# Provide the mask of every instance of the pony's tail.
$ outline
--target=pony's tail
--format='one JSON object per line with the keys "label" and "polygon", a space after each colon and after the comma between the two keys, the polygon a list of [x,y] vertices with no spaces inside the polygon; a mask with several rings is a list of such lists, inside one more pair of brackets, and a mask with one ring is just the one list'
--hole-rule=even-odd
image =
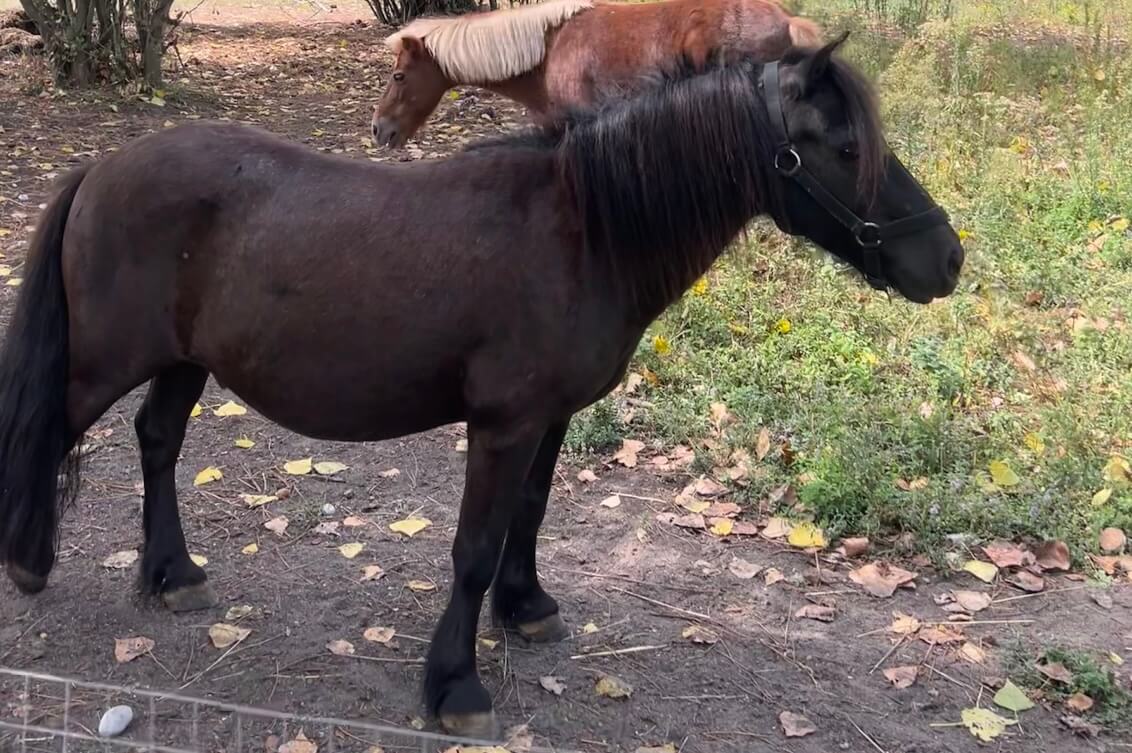
{"label": "pony's tail", "polygon": [[56,554],[59,506],[74,497],[78,484],[78,455],[71,451],[76,440],[68,426],[66,411],[69,351],[68,310],[63,282],[61,253],[65,225],[76,194],[89,166],[83,166],[62,177],[58,192],[41,215],[27,255],[23,282],[0,357],[0,560],[6,563],[8,574],[23,593],[36,593],[44,588]]}
{"label": "pony's tail", "polygon": [[788,24],[789,35],[792,45],[796,47],[816,48],[822,45],[822,36],[820,28],[815,22],[801,17],[790,17]]}

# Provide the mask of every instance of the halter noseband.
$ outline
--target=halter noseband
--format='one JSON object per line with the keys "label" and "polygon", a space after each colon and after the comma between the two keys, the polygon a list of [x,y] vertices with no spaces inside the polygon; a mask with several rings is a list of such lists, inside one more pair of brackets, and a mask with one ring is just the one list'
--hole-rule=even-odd
{"label": "halter noseband", "polygon": [[889,287],[880,262],[880,248],[884,241],[950,222],[947,213],[937,205],[919,213],[879,225],[865,220],[823,186],[804,166],[801,157],[789,135],[780,91],[779,63],[775,61],[765,65],[759,77],[776,142],[773,165],[779,174],[796,182],[827,212],[851,232],[862,249],[865,281],[875,289],[885,290]]}

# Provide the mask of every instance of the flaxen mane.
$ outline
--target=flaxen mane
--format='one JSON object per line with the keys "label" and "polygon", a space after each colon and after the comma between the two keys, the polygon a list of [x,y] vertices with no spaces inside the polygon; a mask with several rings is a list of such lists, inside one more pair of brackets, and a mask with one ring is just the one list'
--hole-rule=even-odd
{"label": "flaxen mane", "polygon": [[536,68],[545,58],[547,31],[556,28],[575,15],[593,6],[593,0],[553,0],[532,6],[455,18],[424,18],[416,20],[386,39],[386,44],[396,53],[400,52],[403,38],[407,36],[419,38],[447,76],[454,81],[473,84],[503,81]]}

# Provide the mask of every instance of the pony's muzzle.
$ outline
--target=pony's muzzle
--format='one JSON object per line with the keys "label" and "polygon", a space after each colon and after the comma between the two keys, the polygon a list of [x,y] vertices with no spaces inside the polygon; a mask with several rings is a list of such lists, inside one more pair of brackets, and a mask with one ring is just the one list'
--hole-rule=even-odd
{"label": "pony's muzzle", "polygon": [[400,135],[398,127],[388,119],[375,117],[372,122],[371,129],[373,136],[375,145],[395,148],[401,146],[399,139]]}

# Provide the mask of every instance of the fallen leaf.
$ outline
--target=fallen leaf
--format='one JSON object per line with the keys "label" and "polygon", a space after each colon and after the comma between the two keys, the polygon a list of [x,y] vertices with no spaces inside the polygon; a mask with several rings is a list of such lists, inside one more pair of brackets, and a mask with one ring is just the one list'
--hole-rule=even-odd
{"label": "fallen leaf", "polygon": [[1045,663],[1034,666],[1040,673],[1054,681],[1069,685],[1073,683],[1073,677],[1070,671],[1060,662]]}
{"label": "fallen leaf", "polygon": [[779,714],[779,721],[786,737],[802,737],[816,732],[817,728],[808,718],[803,715],[794,713],[789,711],[784,711]]}
{"label": "fallen leaf", "polygon": [[956,643],[965,641],[963,634],[946,626],[941,625],[922,628],[917,635],[918,639],[930,645],[942,645],[950,643]]}
{"label": "fallen leaf", "polygon": [[240,498],[250,508],[258,507],[269,503],[278,500],[278,497],[274,495],[248,494],[239,494]]}
{"label": "fallen leaf", "polygon": [[585,483],[592,483],[597,481],[598,479],[595,473],[589,469],[584,469],[577,474],[578,481]]}
{"label": "fallen leaf", "polygon": [[783,518],[779,517],[771,517],[760,534],[764,538],[771,540],[782,538],[788,536],[792,529],[790,522]]}
{"label": "fallen leaf", "polygon": [[378,475],[384,478],[394,478],[400,475],[400,470],[396,468],[392,468],[384,471],[381,471]]}
{"label": "fallen leaf", "polygon": [[203,567],[208,564],[208,560],[205,556],[198,554],[190,554],[190,561],[199,567]]}
{"label": "fallen leaf", "polygon": [[264,527],[279,536],[283,536],[285,531],[289,524],[289,519],[285,516],[277,516],[264,523]]}
{"label": "fallen leaf", "polygon": [[883,671],[884,676],[889,680],[896,689],[904,689],[913,685],[918,675],[918,667],[914,665],[908,666],[900,666],[888,668]]}
{"label": "fallen leaf", "polygon": [[365,630],[363,634],[363,638],[368,641],[388,645],[394,638],[396,633],[394,628],[390,627],[370,627]]}
{"label": "fallen leaf", "polygon": [[368,521],[366,519],[355,516],[348,516],[342,521],[342,525],[348,527],[360,527],[368,525]]}
{"label": "fallen leaf", "polygon": [[202,414],[203,410],[202,406],[198,403],[195,403],[190,413],[190,417],[193,418],[198,417]]}
{"label": "fallen leaf", "polygon": [[712,534],[720,537],[724,537],[730,535],[735,522],[728,518],[712,518],[711,521],[712,524],[709,530]]}
{"label": "fallen leaf", "polygon": [[241,552],[246,555],[253,555],[259,552],[259,548],[257,543],[254,542],[247,545],[241,549]]}
{"label": "fallen leaf", "polygon": [[384,571],[382,567],[378,565],[368,565],[363,568],[361,581],[365,581],[378,580],[384,575]]}
{"label": "fallen leaf", "polygon": [[983,551],[996,566],[1002,569],[1027,566],[1033,562],[1033,555],[1016,545],[999,541],[983,547]]}
{"label": "fallen leaf", "polygon": [[805,604],[794,613],[794,618],[801,618],[810,619],[823,622],[832,622],[836,615],[836,608],[814,604]]}
{"label": "fallen leaf", "polygon": [[237,621],[249,616],[255,612],[255,608],[250,605],[240,605],[229,608],[225,614],[225,619],[231,622]]}
{"label": "fallen leaf", "polygon": [[326,647],[332,654],[340,656],[353,656],[356,652],[354,645],[348,641],[337,639],[329,642]]}
{"label": "fallen leaf", "polygon": [[1089,594],[1090,598],[1099,606],[1105,609],[1111,609],[1114,605],[1112,597],[1107,593],[1103,591],[1091,591]]}
{"label": "fallen leaf", "polygon": [[406,519],[397,521],[389,525],[391,531],[402,534],[407,537],[411,538],[432,524],[431,519],[411,517]]}
{"label": "fallen leaf", "polygon": [[1045,587],[1045,582],[1043,578],[1026,570],[1021,570],[1014,573],[1007,578],[1007,582],[1025,591],[1032,593],[1041,592]]}
{"label": "fallen leaf", "polygon": [[338,530],[341,524],[336,521],[324,521],[314,527],[313,532],[317,534],[336,536],[338,536]]}
{"label": "fallen leaf", "polygon": [[1017,722],[1002,717],[990,710],[979,708],[968,708],[961,711],[962,724],[977,738],[985,742],[991,742],[1005,731],[1006,727],[1014,724]]}
{"label": "fallen leaf", "polygon": [[1126,484],[1132,477],[1132,468],[1129,463],[1125,458],[1113,455],[1109,460],[1104,467],[1102,474],[1105,481],[1114,484]]}
{"label": "fallen leaf", "polygon": [[990,606],[992,600],[990,595],[982,592],[960,590],[951,592],[955,602],[965,610],[972,613],[980,611]]}
{"label": "fallen leaf", "polygon": [[1005,460],[995,460],[990,463],[988,467],[992,481],[996,486],[1003,488],[1009,488],[1020,484],[1020,479],[1007,463]]}
{"label": "fallen leaf", "polygon": [[344,544],[338,547],[338,551],[347,559],[352,559],[358,555],[365,547],[365,543],[355,542]]}
{"label": "fallen leaf", "polygon": [[223,475],[220,469],[215,467],[210,466],[205,468],[196,474],[193,483],[194,486],[201,486],[221,479]]}
{"label": "fallen leaf", "polygon": [[870,547],[870,540],[866,537],[856,537],[854,538],[848,538],[843,540],[840,548],[843,555],[847,558],[855,558],[867,553]]}
{"label": "fallen leaf", "polygon": [[615,494],[605,498],[599,504],[604,507],[611,509],[615,509],[621,505],[621,500],[620,496]]}
{"label": "fallen leaf", "polygon": [[735,521],[732,530],[732,535],[743,536],[756,536],[759,531],[758,525],[750,521]]}
{"label": "fallen leaf", "polygon": [[957,652],[960,657],[969,662],[975,664],[981,664],[985,661],[986,653],[982,648],[975,644],[968,641],[961,646]]}
{"label": "fallen leaf", "polygon": [[785,580],[784,574],[776,568],[771,567],[766,570],[764,577],[765,585],[770,586],[782,581]]}
{"label": "fallen leaf", "polygon": [[667,743],[661,746],[641,746],[636,749],[634,753],[679,753],[673,743]]}
{"label": "fallen leaf", "polygon": [[313,464],[313,469],[317,474],[325,476],[332,476],[348,469],[348,466],[342,463],[333,461],[324,461]]}
{"label": "fallen leaf", "polygon": [[735,422],[735,418],[724,403],[718,402],[714,402],[709,405],[710,419],[717,433],[718,433],[726,426]]}
{"label": "fallen leaf", "polygon": [[284,472],[290,475],[306,475],[312,472],[313,466],[313,458],[309,458],[285,462],[283,468]]}
{"label": "fallen leaf", "polygon": [[468,453],[468,440],[465,438],[461,438],[456,441],[454,448],[456,452],[461,453]]}
{"label": "fallen leaf", "polygon": [[241,416],[247,414],[247,409],[242,406],[230,400],[213,410],[214,415],[220,417],[224,417]]}
{"label": "fallen leaf", "polygon": [[819,549],[825,547],[827,543],[822,529],[809,522],[802,522],[795,526],[788,535],[787,540],[790,545],[795,547],[804,549],[815,548]]}
{"label": "fallen leaf", "polygon": [[1099,545],[1101,550],[1107,553],[1115,553],[1121,551],[1124,547],[1127,540],[1125,534],[1120,528],[1110,527],[1102,530],[1099,536]]}
{"label": "fallen leaf", "polygon": [[597,632],[600,629],[592,622],[587,622],[582,628],[582,634],[589,634]]}
{"label": "fallen leaf", "polygon": [[1034,704],[1019,687],[1008,679],[996,693],[993,698],[993,702],[997,705],[1010,711],[1019,712],[1032,709]]}
{"label": "fallen leaf", "polygon": [[1111,498],[1114,490],[1110,488],[1104,488],[1093,495],[1091,502],[1094,507],[1101,507],[1108,503]]}
{"label": "fallen leaf", "polygon": [[208,634],[213,645],[219,649],[225,649],[242,641],[249,636],[252,630],[223,623],[215,623],[209,629]]}
{"label": "fallen leaf", "polygon": [[1072,715],[1064,715],[1059,718],[1060,722],[1075,734],[1082,737],[1095,737],[1102,731],[1099,725],[1087,722],[1079,717]]}
{"label": "fallen leaf", "polygon": [[625,394],[630,395],[634,393],[644,382],[644,378],[640,373],[632,372],[627,376],[624,388]]}
{"label": "fallen leaf", "polygon": [[705,497],[715,497],[727,493],[728,489],[717,481],[708,477],[701,477],[695,481],[694,488],[696,494]]}
{"label": "fallen leaf", "polygon": [[964,565],[962,569],[979,579],[988,583],[992,583],[995,579],[998,573],[998,568],[993,564],[975,560],[969,560]]}
{"label": "fallen leaf", "polygon": [[771,440],[769,430],[764,427],[759,432],[756,442],[756,460],[761,461],[769,454]]}
{"label": "fallen leaf", "polygon": [[135,550],[125,550],[111,554],[102,561],[102,566],[112,569],[124,569],[129,567],[137,561],[139,553]]}
{"label": "fallen leaf", "polygon": [[1108,660],[1116,666],[1121,666],[1125,663],[1123,657],[1111,651],[1108,655]]}
{"label": "fallen leaf", "polygon": [[707,526],[703,515],[698,514],[678,515],[671,513],[658,513],[657,520],[663,523],[685,528],[700,530],[706,529]]}
{"label": "fallen leaf", "polygon": [[1080,714],[1089,711],[1094,705],[1094,701],[1090,696],[1077,692],[1072,695],[1066,700],[1065,705],[1073,711]]}
{"label": "fallen leaf", "polygon": [[689,625],[683,629],[681,634],[683,638],[687,639],[696,644],[713,645],[719,641],[719,637],[715,632],[708,628],[698,625]]}
{"label": "fallen leaf", "polygon": [[909,480],[901,479],[897,479],[896,486],[903,491],[909,492],[913,491],[917,491],[927,487],[929,483],[929,479],[925,477],[920,477]]}
{"label": "fallen leaf", "polygon": [[628,468],[632,468],[636,466],[638,461],[638,455],[645,447],[645,443],[638,440],[628,439],[624,439],[621,447],[613,456],[613,460]]}
{"label": "fallen leaf", "polygon": [[849,573],[849,578],[863,587],[870,595],[880,598],[891,597],[898,587],[915,579],[917,574],[883,562],[876,562],[867,564]]}
{"label": "fallen leaf", "polygon": [[256,443],[248,437],[242,437],[235,440],[234,444],[237,448],[244,449],[250,449],[254,447]]}
{"label": "fallen leaf", "polygon": [[277,753],[317,753],[317,745],[309,740],[301,730],[294,739],[280,746]]}
{"label": "fallen leaf", "polygon": [[436,585],[428,581],[416,580],[409,580],[406,585],[409,589],[418,592],[430,592],[436,590]]}
{"label": "fallen leaf", "polygon": [[1036,563],[1045,570],[1070,570],[1071,560],[1069,549],[1065,542],[1058,540],[1050,540],[1042,543],[1035,551]]}
{"label": "fallen leaf", "polygon": [[922,625],[921,621],[916,617],[898,612],[894,612],[894,620],[887,629],[890,632],[899,635],[910,635],[916,633],[921,629]]}
{"label": "fallen leaf", "polygon": [[126,663],[132,661],[142,655],[149,653],[155,647],[155,643],[152,639],[142,636],[137,637],[121,638],[115,640],[114,656],[118,663]]}
{"label": "fallen leaf", "polygon": [[559,677],[548,675],[539,678],[539,683],[542,688],[555,695],[561,696],[566,689],[566,685]]}
{"label": "fallen leaf", "polygon": [[740,558],[733,558],[728,565],[729,572],[736,577],[742,580],[749,580],[754,578],[763,568]]}
{"label": "fallen leaf", "polygon": [[633,693],[633,687],[623,680],[613,675],[602,675],[597,681],[595,685],[595,691],[598,695],[615,699],[622,699],[627,698]]}

